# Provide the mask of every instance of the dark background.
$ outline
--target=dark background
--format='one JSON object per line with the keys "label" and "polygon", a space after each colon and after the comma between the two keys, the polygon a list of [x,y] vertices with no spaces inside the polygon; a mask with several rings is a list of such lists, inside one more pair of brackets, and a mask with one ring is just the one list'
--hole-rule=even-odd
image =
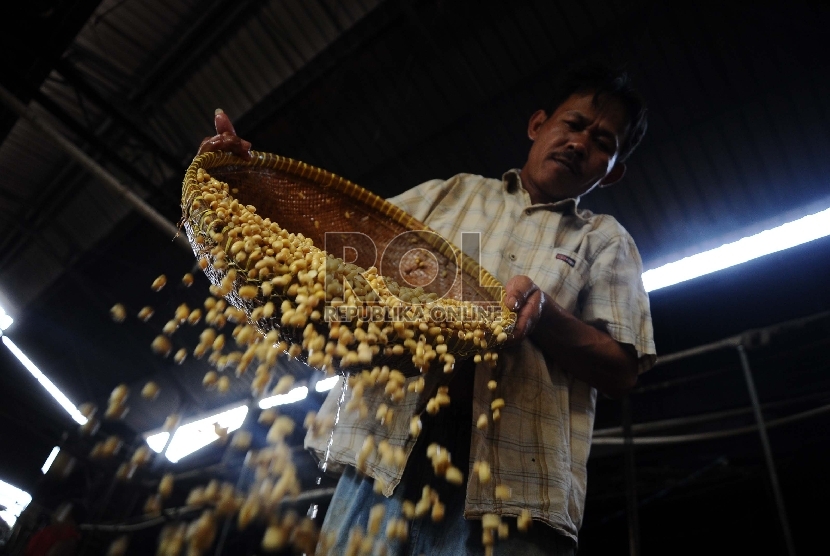
{"label": "dark background", "polygon": [[[602,57],[625,65],[649,103],[650,127],[621,184],[586,196],[583,206],[615,215],[637,240],[646,268],[739,237],[748,229],[827,208],[830,79],[824,37],[830,17],[825,4],[800,2],[671,4],[647,1],[517,2],[325,0],[174,2],[47,1],[28,3],[2,36],[1,84],[65,134],[174,223],[179,217],[178,195],[182,174],[202,137],[211,134],[213,109],[222,106],[254,148],[296,158],[342,175],[386,197],[428,179],[467,172],[496,177],[525,161],[527,121],[564,65]],[[6,334],[76,403],[104,400],[119,381],[139,387],[151,376],[163,384],[163,395],[155,405],[136,403],[118,431],[129,436],[156,428],[181,403],[194,415],[245,398],[248,384],[240,381],[229,398],[202,391],[203,361],[178,366],[154,357],[148,345],[179,302],[198,303],[206,291],[204,276],[188,291],[176,279],[191,268],[194,260],[8,109],[0,109],[0,303],[16,320]],[[635,455],[641,553],[786,553],[757,433],[752,431],[720,439],[637,447]],[[650,294],[658,352],[664,355],[742,333],[829,311],[830,241],[826,238]],[[825,406],[830,398],[826,352],[830,319],[825,316],[750,343],[749,356],[767,421]],[[72,422],[6,349],[0,349],[0,478],[33,493],[44,490],[39,467]],[[642,377],[632,399],[634,424],[750,407],[736,350],[725,349],[658,367]],[[801,554],[821,552],[829,419],[824,413],[769,429],[769,435],[795,546]],[[623,553],[629,549],[623,452],[620,446],[594,445],[580,554]],[[751,426],[751,411],[692,425],[683,423],[650,434],[667,436]],[[113,324],[107,312],[114,302],[124,302],[132,313],[151,303],[159,315],[148,323]],[[620,402],[599,400],[596,429],[620,426]],[[148,289],[154,277],[164,272],[172,283],[158,295]],[[322,399],[313,395],[296,409],[304,413]]]}

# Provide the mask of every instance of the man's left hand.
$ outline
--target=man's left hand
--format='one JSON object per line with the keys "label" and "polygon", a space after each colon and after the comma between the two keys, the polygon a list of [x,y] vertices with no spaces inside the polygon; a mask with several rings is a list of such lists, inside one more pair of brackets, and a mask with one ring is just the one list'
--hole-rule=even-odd
{"label": "man's left hand", "polygon": [[532,333],[541,318],[546,296],[540,289],[528,276],[518,275],[510,278],[505,286],[505,303],[508,308],[517,313],[517,320],[512,334],[506,343],[507,346],[518,344]]}
{"label": "man's left hand", "polygon": [[613,398],[621,397],[636,383],[638,372],[638,354],[632,345],[618,343],[606,332],[583,322],[557,304],[548,296],[527,276],[519,275],[511,278],[505,286],[505,303],[507,307],[517,313],[517,320],[512,334],[504,346],[516,345],[526,338],[532,339],[538,348],[551,360],[555,360],[570,374],[596,388],[601,392]]}

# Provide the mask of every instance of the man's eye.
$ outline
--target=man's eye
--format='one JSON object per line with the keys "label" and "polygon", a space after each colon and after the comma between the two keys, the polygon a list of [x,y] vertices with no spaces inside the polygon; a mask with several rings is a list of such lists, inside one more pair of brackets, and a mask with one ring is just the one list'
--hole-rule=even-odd
{"label": "man's eye", "polygon": [[594,140],[599,149],[603,152],[608,153],[613,153],[615,146],[612,142],[605,138],[595,138]]}

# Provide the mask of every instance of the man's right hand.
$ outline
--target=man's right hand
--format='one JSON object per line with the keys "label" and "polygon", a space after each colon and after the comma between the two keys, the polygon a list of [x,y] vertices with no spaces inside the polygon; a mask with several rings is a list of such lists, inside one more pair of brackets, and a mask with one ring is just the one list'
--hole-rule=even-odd
{"label": "man's right hand", "polygon": [[251,151],[251,143],[242,139],[237,135],[229,118],[221,109],[217,109],[215,116],[215,126],[217,134],[211,137],[207,137],[202,141],[197,154],[202,154],[208,152],[230,152],[244,159],[249,160],[253,158]]}

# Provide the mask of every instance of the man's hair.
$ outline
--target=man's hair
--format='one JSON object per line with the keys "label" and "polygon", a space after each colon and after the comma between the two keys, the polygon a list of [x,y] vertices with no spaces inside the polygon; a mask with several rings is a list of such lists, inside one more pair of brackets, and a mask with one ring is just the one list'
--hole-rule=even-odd
{"label": "man's hair", "polygon": [[627,72],[601,63],[591,62],[572,67],[565,72],[554,87],[549,108],[546,112],[550,115],[573,94],[594,92],[593,102],[596,106],[602,96],[608,95],[620,101],[626,110],[629,124],[627,135],[623,138],[617,162],[623,162],[628,158],[643,138],[647,127],[647,110],[645,100],[633,87]]}

